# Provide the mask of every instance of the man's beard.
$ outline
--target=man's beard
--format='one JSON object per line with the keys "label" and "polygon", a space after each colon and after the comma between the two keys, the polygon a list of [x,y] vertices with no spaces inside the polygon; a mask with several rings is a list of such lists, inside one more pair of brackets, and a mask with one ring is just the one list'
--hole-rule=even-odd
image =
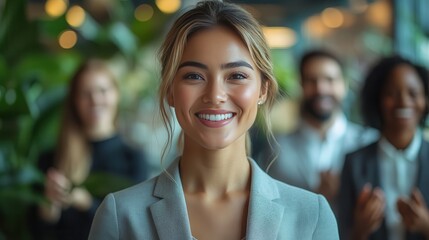
{"label": "man's beard", "polygon": [[[340,103],[332,96],[326,95],[318,95],[308,99],[304,99],[302,103],[302,111],[307,114],[314,118],[316,120],[320,122],[324,122],[329,120],[336,110],[340,107]],[[317,107],[317,102],[319,101],[330,101],[332,105],[333,106],[328,109],[323,109],[319,107]]]}

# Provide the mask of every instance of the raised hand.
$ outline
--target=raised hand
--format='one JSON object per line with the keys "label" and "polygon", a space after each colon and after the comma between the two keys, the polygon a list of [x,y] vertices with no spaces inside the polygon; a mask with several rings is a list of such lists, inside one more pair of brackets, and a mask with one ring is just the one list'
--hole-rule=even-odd
{"label": "raised hand", "polygon": [[429,238],[429,211],[427,207],[424,199],[421,193],[418,189],[414,189],[412,193],[410,198],[399,198],[397,201],[397,207],[398,211],[402,217],[402,220],[407,230],[413,232],[417,232],[422,234]]}
{"label": "raised hand", "polygon": [[50,202],[55,205],[61,206],[63,208],[67,208],[70,203],[70,192],[72,185],[69,179],[66,178],[62,173],[55,169],[52,168],[48,170],[45,182],[45,195]]}
{"label": "raised hand", "polygon": [[367,239],[369,235],[378,229],[383,221],[385,208],[385,199],[383,191],[379,187],[372,188],[370,184],[365,184],[359,195],[355,209],[354,214],[353,239]]}
{"label": "raised hand", "polygon": [[71,182],[61,173],[57,169],[52,168],[47,171],[45,182],[45,189],[44,193],[49,202],[48,204],[44,204],[39,207],[39,214],[45,221],[52,222],[56,222],[60,219],[62,209],[67,208],[71,202],[69,193],[72,186]]}
{"label": "raised hand", "polygon": [[75,187],[71,192],[70,197],[71,195],[71,202],[72,206],[82,211],[88,210],[91,207],[92,203],[92,196],[85,188],[79,187]]}

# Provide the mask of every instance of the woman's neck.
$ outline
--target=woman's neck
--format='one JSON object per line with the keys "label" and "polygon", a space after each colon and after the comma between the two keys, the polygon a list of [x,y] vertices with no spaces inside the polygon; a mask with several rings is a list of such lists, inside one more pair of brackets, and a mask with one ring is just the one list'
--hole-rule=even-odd
{"label": "woman's neck", "polygon": [[195,144],[191,141],[185,142],[184,150],[180,162],[180,170],[182,183],[185,193],[203,193],[215,197],[221,197],[231,192],[249,191],[250,187],[250,164],[247,158],[245,150],[244,138],[223,149],[217,150],[209,150],[205,149],[198,144]]}
{"label": "woman's neck", "polygon": [[106,126],[102,126],[100,123],[100,125],[89,128],[85,131],[86,134],[90,140],[101,140],[106,139],[112,136],[116,133],[116,130],[114,126],[112,125]]}
{"label": "woman's neck", "polygon": [[403,149],[407,148],[413,139],[414,136],[417,130],[416,129],[410,130],[402,130],[404,131],[398,130],[394,131],[387,129],[386,129],[382,131],[383,135],[395,148],[399,149]]}

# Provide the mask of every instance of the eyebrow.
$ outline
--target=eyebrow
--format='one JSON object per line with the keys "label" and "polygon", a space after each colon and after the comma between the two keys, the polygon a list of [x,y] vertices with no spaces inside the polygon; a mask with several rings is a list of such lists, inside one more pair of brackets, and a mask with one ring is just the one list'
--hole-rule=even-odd
{"label": "eyebrow", "polygon": [[253,67],[248,63],[244,61],[235,61],[237,62],[232,62],[220,65],[222,69],[226,69],[240,67],[247,67],[253,70]]}
{"label": "eyebrow", "polygon": [[180,68],[188,66],[200,68],[207,70],[208,69],[207,65],[205,65],[201,63],[193,61],[186,61],[179,65],[178,69],[180,69]]}
{"label": "eyebrow", "polygon": [[[227,69],[241,67],[247,67],[253,70],[254,70],[252,66],[248,63],[244,61],[235,61],[237,62],[232,62],[224,64],[221,65],[221,69]],[[186,61],[179,65],[179,69],[183,67],[189,66],[194,67],[200,68],[206,70],[208,69],[208,66],[204,64],[198,62],[192,61]]]}

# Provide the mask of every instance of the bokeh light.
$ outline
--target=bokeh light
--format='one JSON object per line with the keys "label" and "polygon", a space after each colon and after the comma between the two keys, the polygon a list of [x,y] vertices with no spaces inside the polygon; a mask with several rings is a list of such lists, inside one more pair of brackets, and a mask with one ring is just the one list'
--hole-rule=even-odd
{"label": "bokeh light", "polygon": [[181,0],[156,0],[156,5],[163,13],[170,14],[175,12],[180,9],[181,4]]}
{"label": "bokeh light", "polygon": [[285,27],[263,27],[263,32],[270,48],[287,48],[293,46],[296,42],[296,36],[295,31],[289,28]]}
{"label": "bokeh light", "polygon": [[77,33],[72,30],[67,30],[63,32],[62,32],[59,37],[58,40],[60,46],[65,49],[69,49],[73,47],[74,47],[77,42]]}
{"label": "bokeh light", "polygon": [[370,22],[376,26],[382,27],[385,28],[389,28],[390,25],[392,21],[392,11],[389,5],[386,1],[377,1],[379,2],[372,3],[367,10],[367,14],[366,16],[369,22]]}
{"label": "bokeh light", "polygon": [[342,26],[344,22],[344,17],[341,11],[335,8],[327,8],[322,12],[321,17],[322,21],[327,27],[332,28],[337,28]]}
{"label": "bokeh light", "polygon": [[319,38],[327,35],[330,31],[330,29],[325,26],[322,21],[320,16],[318,15],[314,15],[307,19],[305,23],[305,29],[307,33],[309,36]]}
{"label": "bokeh light", "polygon": [[77,5],[75,5],[69,9],[66,15],[66,20],[69,25],[75,27],[80,27],[83,23],[85,19],[85,12],[83,8]]}
{"label": "bokeh light", "polygon": [[134,15],[137,20],[143,22],[150,20],[153,16],[154,12],[153,7],[147,4],[142,4],[136,8],[134,12]]}
{"label": "bokeh light", "polygon": [[45,10],[48,15],[52,17],[56,17],[60,16],[64,14],[67,8],[67,2],[64,0],[47,0],[45,4]]}

